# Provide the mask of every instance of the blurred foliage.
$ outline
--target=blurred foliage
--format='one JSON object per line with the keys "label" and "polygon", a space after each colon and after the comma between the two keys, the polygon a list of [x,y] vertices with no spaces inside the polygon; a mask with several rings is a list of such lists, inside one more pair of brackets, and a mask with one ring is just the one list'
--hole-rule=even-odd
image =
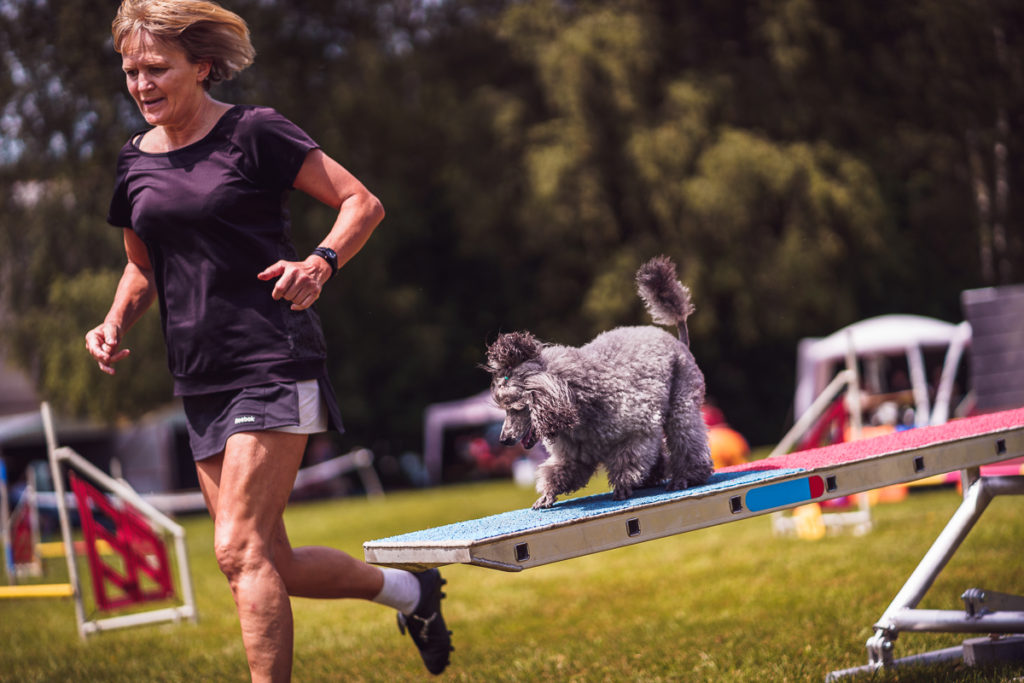
{"label": "blurred foliage", "polygon": [[118,415],[129,415],[167,402],[172,386],[166,362],[158,312],[155,306],[133,327],[129,343],[130,356],[118,364],[114,377],[101,376],[94,363],[82,363],[84,344],[82,330],[92,329],[106,313],[112,291],[116,288],[120,273],[112,270],[99,271],[85,270],[72,277],[57,275],[50,286],[47,306],[43,309],[34,309],[21,317],[18,324],[22,329],[21,339],[31,339],[35,345],[32,349],[18,348],[21,357],[35,356],[42,359],[38,381],[41,393],[46,396],[58,397],[64,410],[101,420]]}
{"label": "blurred foliage", "polygon": [[[254,67],[213,93],[225,101],[272,105],[304,128],[381,198],[389,215],[366,247],[327,288],[319,304],[331,350],[330,367],[352,440],[385,453],[419,448],[424,406],[484,390],[487,376],[478,369],[488,342],[503,330],[530,329],[546,340],[577,345],[608,326],[647,322],[631,282],[642,260],[663,252],[675,258],[698,306],[690,326],[693,348],[707,376],[709,392],[752,443],[775,442],[791,417],[796,342],[872,315],[899,311],[959,320],[961,290],[1022,279],[1020,209],[1009,201],[1024,178],[1020,149],[1024,127],[1024,6],[1005,0],[912,0],[899,4],[845,0],[618,0],[294,0],[232,0],[224,3],[249,21],[258,54]],[[154,313],[128,336],[134,354],[114,380],[100,374],[84,351],[82,337],[105,313],[124,259],[120,233],[104,223],[117,151],[130,133],[145,127],[127,96],[108,32],[115,2],[0,0],[0,213],[0,341],[34,374],[44,396],[66,411],[108,418],[133,417],[166,401],[168,381]],[[313,247],[331,223],[330,211],[301,195],[292,199],[294,235],[300,251]]]}

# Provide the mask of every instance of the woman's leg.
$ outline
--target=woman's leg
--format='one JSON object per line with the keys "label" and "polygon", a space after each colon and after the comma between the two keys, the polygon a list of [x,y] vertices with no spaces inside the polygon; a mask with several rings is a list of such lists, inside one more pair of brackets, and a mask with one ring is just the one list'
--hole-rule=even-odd
{"label": "woman's leg", "polygon": [[355,558],[341,550],[322,546],[306,546],[295,548],[291,547],[282,519],[278,524],[274,536],[274,561],[291,596],[310,598],[359,598],[372,601],[380,592],[383,585],[383,575],[380,569]]}
{"label": "woman's leg", "polygon": [[234,434],[228,440],[224,453],[197,463],[199,478],[215,527],[215,551],[218,564],[228,580],[237,608],[244,645],[253,681],[288,681],[291,671],[293,643],[292,613],[286,584],[275,564],[275,553],[280,548],[279,530],[283,528],[282,517],[304,450],[306,436],[270,431]]}
{"label": "woman's leg", "polygon": [[[198,477],[215,527],[215,549],[219,566],[228,579],[237,608],[251,674],[254,681],[287,680],[290,675],[293,647],[293,630],[289,595],[313,598],[358,598],[381,601],[396,608],[403,603],[428,617],[436,611],[438,618],[430,618],[432,635],[429,644],[424,630],[412,636],[429,670],[437,674],[447,666],[450,647],[449,634],[440,615],[440,576],[413,578],[404,572],[393,572],[389,590],[383,591],[385,580],[384,571],[336,549],[318,546],[291,547],[282,517],[304,450],[306,436],[273,431],[233,434],[222,454],[197,462]],[[420,595],[424,580],[432,582],[426,594]]]}

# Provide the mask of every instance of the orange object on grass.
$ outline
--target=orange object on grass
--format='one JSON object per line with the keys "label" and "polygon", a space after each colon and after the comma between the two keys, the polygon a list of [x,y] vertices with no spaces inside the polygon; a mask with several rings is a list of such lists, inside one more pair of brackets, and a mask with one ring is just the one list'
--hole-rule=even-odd
{"label": "orange object on grass", "polygon": [[723,424],[719,424],[709,428],[708,433],[711,456],[716,469],[728,466],[742,464],[748,462],[750,450],[749,446],[743,436],[731,428]]}

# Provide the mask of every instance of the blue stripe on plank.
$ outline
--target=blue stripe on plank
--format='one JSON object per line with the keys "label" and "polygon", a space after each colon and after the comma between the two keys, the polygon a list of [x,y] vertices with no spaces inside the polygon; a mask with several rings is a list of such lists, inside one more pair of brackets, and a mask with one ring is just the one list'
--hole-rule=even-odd
{"label": "blue stripe on plank", "polygon": [[771,484],[752,489],[745,496],[746,507],[753,512],[768,510],[811,501],[822,495],[824,488],[821,477],[814,476]]}

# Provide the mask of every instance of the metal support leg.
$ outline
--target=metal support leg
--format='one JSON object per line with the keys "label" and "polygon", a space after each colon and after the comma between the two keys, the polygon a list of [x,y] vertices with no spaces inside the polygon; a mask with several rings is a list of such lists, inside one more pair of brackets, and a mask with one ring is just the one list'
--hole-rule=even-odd
{"label": "metal support leg", "polygon": [[959,656],[962,648],[955,648],[899,660],[894,660],[894,642],[901,631],[1012,633],[1024,631],[1024,612],[994,612],[990,610],[979,610],[976,614],[948,611],[915,609],[941,572],[952,558],[993,498],[999,495],[1024,495],[1024,476],[980,477],[976,470],[964,470],[962,478],[965,484],[962,503],[914,571],[875,625],[875,633],[867,642],[868,666],[831,673],[828,680],[836,680],[844,676],[890,667],[913,660],[917,663],[944,660]]}

